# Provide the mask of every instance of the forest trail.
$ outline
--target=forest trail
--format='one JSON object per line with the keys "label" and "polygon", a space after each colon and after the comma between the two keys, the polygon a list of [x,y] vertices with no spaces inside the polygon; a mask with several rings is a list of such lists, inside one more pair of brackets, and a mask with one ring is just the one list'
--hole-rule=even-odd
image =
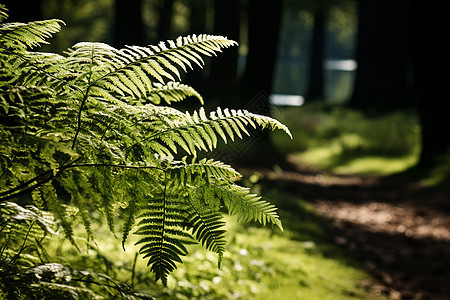
{"label": "forest trail", "polygon": [[439,300],[450,299],[450,192],[425,189],[398,179],[366,176],[345,176],[301,170],[277,172],[262,171],[265,179],[274,182],[282,182],[289,192],[312,203],[318,212],[326,221],[333,234],[335,243],[346,249],[351,256],[362,264],[367,271],[375,277],[377,282],[368,282],[364,284],[372,293],[384,296],[389,299]]}

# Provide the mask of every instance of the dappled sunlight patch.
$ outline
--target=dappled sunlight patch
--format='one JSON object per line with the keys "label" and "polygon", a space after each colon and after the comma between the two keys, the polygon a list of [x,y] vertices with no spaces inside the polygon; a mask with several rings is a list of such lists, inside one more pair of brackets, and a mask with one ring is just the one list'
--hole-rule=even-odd
{"label": "dappled sunlight patch", "polygon": [[359,174],[382,175],[389,175],[401,172],[413,166],[417,161],[417,155],[412,155],[399,157],[379,156],[357,156],[349,157],[339,156],[342,154],[336,146],[330,145],[330,147],[324,147],[314,148],[307,151],[294,154],[293,158],[303,165],[334,172],[337,174]]}

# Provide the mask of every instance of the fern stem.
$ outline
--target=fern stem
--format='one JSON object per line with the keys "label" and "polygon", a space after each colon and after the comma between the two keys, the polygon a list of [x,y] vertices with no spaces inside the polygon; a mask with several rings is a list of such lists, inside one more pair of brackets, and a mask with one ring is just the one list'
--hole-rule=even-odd
{"label": "fern stem", "polygon": [[84,93],[83,99],[80,106],[78,113],[77,120],[77,127],[71,148],[72,149],[74,149],[76,142],[78,136],[81,129],[81,117],[82,111],[86,102],[87,102],[88,97],[89,87],[88,87],[85,94]]}
{"label": "fern stem", "polygon": [[131,281],[131,288],[135,288],[134,287],[135,271],[137,262],[138,254],[140,253],[136,252],[135,255],[132,268]]}
{"label": "fern stem", "polygon": [[[160,260],[163,254],[162,252],[163,248],[164,235],[165,229],[164,231],[166,220],[166,203],[167,183],[167,173],[165,170],[164,175],[164,182],[163,201],[162,224],[161,229],[162,227],[161,234],[159,249],[159,254],[158,256]],[[162,274],[160,274],[164,285],[166,285],[166,283],[164,283],[164,275]],[[158,262],[161,264],[162,262],[163,261]]]}
{"label": "fern stem", "polygon": [[[8,191],[1,193],[8,195],[0,198],[0,202],[3,202],[17,197],[27,192],[31,191],[40,186],[48,182],[54,178],[56,176],[52,175],[40,181],[33,185],[21,190],[21,187],[16,187]],[[27,185],[22,184],[21,186],[23,187],[28,185],[32,183],[33,182],[38,180],[40,176],[37,176],[31,180],[29,180]],[[50,173],[54,170],[50,170],[45,172],[46,173]],[[15,193],[11,190],[19,190],[19,191]]]}
{"label": "fern stem", "polygon": [[[40,177],[41,178],[48,175],[53,173],[55,169],[50,169],[24,182],[19,185],[4,192],[0,192],[0,196],[3,196],[11,194],[22,189],[27,186],[28,186],[34,182],[38,181]],[[81,158],[78,158],[73,161],[67,164],[62,166],[57,169],[57,173],[58,173],[63,170],[68,168],[74,163],[80,159]],[[54,175],[53,175],[37,184],[32,187],[37,187],[47,182],[56,176]],[[25,191],[33,190],[31,189],[33,188],[29,188],[18,193],[21,194]],[[4,197],[0,198],[0,202],[7,200]],[[13,198],[15,196],[8,198],[9,199]]]}
{"label": "fern stem", "polygon": [[34,226],[35,222],[33,221],[30,226],[25,237],[20,249],[17,254],[13,257],[9,263],[10,265],[15,264],[15,263],[20,256],[23,251],[26,247],[25,244],[27,240],[33,226]]}
{"label": "fern stem", "polygon": [[[70,163],[62,166],[56,169],[58,171],[53,175],[54,169],[48,170],[21,184],[4,192],[0,193],[0,201],[1,202],[7,201],[34,189],[46,183],[56,177],[56,175],[65,170],[70,168],[83,167],[106,167],[128,169],[149,169],[164,170],[158,167],[152,166],[135,166],[127,165],[105,164],[96,163],[88,164],[72,164],[79,160],[79,158]],[[45,176],[49,176],[39,181],[38,179]],[[34,181],[37,184],[31,185]],[[51,176],[47,175],[51,174]]]}

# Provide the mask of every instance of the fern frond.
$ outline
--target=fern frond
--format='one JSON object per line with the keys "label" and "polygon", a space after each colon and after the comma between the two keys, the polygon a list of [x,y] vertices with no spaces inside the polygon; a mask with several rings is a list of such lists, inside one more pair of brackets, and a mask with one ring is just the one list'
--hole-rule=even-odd
{"label": "fern frond", "polygon": [[202,105],[203,103],[203,99],[201,95],[191,87],[177,82],[168,82],[166,85],[155,83],[154,86],[148,94],[147,93],[146,99],[155,104],[160,104],[163,99],[167,104],[171,104],[171,102],[180,102],[189,97],[194,97],[198,99]]}
{"label": "fern frond", "polygon": [[20,224],[25,222],[28,226],[34,222],[41,230],[37,236],[40,240],[44,234],[56,235],[56,223],[53,217],[50,213],[40,210],[33,206],[24,207],[12,202],[4,202],[0,204],[0,223],[2,228],[3,228],[1,233],[4,234],[8,232],[16,237],[25,235],[23,228]]}
{"label": "fern frond", "polygon": [[[203,99],[192,87],[179,83],[182,73],[197,66],[204,67],[203,57],[213,55],[238,43],[221,36],[204,35],[183,37],[146,47],[133,46],[117,49],[103,43],[82,42],[75,45],[63,55],[48,53],[31,52],[26,49],[45,43],[47,38],[59,30],[63,22],[56,20],[27,23],[12,23],[0,25],[0,161],[0,203],[30,194],[35,205],[51,211],[59,221],[66,236],[75,244],[71,223],[75,217],[80,217],[90,238],[92,234],[89,212],[98,211],[104,215],[111,231],[115,234],[114,220],[119,211],[124,219],[122,246],[130,233],[138,235],[139,252],[147,259],[151,271],[166,285],[168,276],[187,253],[187,245],[198,242],[211,251],[218,253],[220,266],[226,243],[222,207],[243,221],[254,220],[263,223],[274,223],[282,229],[275,207],[249,191],[232,183],[241,175],[230,166],[211,159],[196,160],[197,152],[214,150],[221,140],[226,143],[250,135],[250,128],[280,129],[291,136],[287,127],[274,119],[241,110],[216,109],[208,115],[203,108],[191,113],[158,105],[164,102],[171,104],[193,96],[203,103]],[[184,151],[194,158],[175,160],[178,151]],[[62,204],[61,195],[69,196],[72,207]],[[0,20],[5,17],[0,5]]]}
{"label": "fern frond", "polygon": [[218,266],[220,269],[226,244],[224,227],[225,225],[223,218],[222,213],[199,207],[195,208],[193,205],[188,223],[192,227],[192,231],[198,241],[207,249],[218,254]]}
{"label": "fern frond", "polygon": [[255,194],[251,194],[249,189],[236,185],[226,185],[216,184],[211,186],[216,196],[222,200],[228,211],[232,215],[236,215],[240,221],[247,222],[251,220],[257,221],[264,225],[268,222],[277,225],[282,230],[284,230],[276,212],[277,208],[273,205],[265,201],[261,200],[261,197]]}
{"label": "fern frond", "polygon": [[131,46],[118,50],[108,45],[100,43],[78,43],[69,51],[68,65],[85,66],[90,70],[88,78],[80,78],[87,81],[90,87],[95,87],[95,95],[112,93],[121,96],[130,96],[144,99],[148,93],[153,93],[154,83],[165,83],[165,79],[171,81],[181,78],[178,67],[186,71],[187,67],[192,68],[191,62],[202,66],[204,62],[200,55],[211,55],[237,43],[220,36],[203,35],[180,38],[176,42],[168,41],[169,48],[163,43],[150,47]]}
{"label": "fern frond", "polygon": [[167,121],[162,126],[158,126],[153,134],[142,141],[151,147],[154,143],[160,145],[161,140],[176,154],[176,146],[183,148],[188,154],[197,155],[197,150],[204,151],[210,151],[216,147],[219,137],[226,143],[229,138],[234,142],[235,137],[243,138],[243,135],[250,135],[246,128],[250,126],[254,128],[268,128],[272,130],[280,129],[287,133],[291,138],[292,136],[288,128],[278,121],[270,117],[250,113],[245,110],[232,110],[217,108],[217,110],[210,113],[209,118],[207,117],[203,108],[191,114],[187,111],[184,115],[176,114],[176,121]]}
{"label": "fern frond", "polygon": [[181,227],[185,223],[187,215],[185,209],[178,199],[169,194],[168,190],[171,187],[165,186],[159,197],[152,199],[141,213],[139,217],[138,228],[135,232],[135,234],[144,236],[136,242],[136,246],[142,244],[139,251],[145,258],[149,258],[147,265],[151,266],[150,269],[155,275],[157,280],[161,279],[163,284],[167,286],[167,277],[169,273],[176,269],[176,262],[182,263],[181,256],[186,256],[188,252],[185,245],[196,243],[191,234]]}
{"label": "fern frond", "polygon": [[182,162],[173,162],[170,168],[173,178],[177,184],[186,185],[194,185],[200,181],[208,183],[211,181],[216,181],[225,183],[229,183],[243,176],[230,166],[222,162],[204,158],[197,162],[196,163],[195,157],[189,164],[184,157]]}
{"label": "fern frond", "polygon": [[64,22],[60,20],[52,19],[53,20],[37,21],[31,22],[26,24],[22,23],[7,23],[0,26],[0,49],[17,48],[33,48],[43,44],[48,44],[47,40],[55,33],[59,32]]}
{"label": "fern frond", "polygon": [[4,4],[0,4],[0,22],[2,22],[8,18],[8,10]]}

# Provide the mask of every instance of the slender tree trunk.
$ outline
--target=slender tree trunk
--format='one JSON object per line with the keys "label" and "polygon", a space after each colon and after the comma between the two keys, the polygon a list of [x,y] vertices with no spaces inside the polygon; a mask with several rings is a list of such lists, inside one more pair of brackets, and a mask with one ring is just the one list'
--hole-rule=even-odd
{"label": "slender tree trunk", "polygon": [[[271,115],[269,97],[272,91],[272,84],[277,54],[282,6],[282,1],[268,0],[250,0],[248,10],[248,51],[246,68],[242,82],[241,102],[239,105],[250,111],[263,115]],[[266,165],[271,167],[283,158],[271,142],[268,131],[266,129],[261,133],[257,133],[254,137],[258,138],[246,142],[243,146],[238,161],[239,163],[249,165],[255,164],[260,166]]]}
{"label": "slender tree trunk", "polygon": [[193,34],[201,34],[206,33],[206,21],[207,7],[208,5],[207,0],[191,0],[189,1],[190,13],[190,33]]}
{"label": "slender tree trunk", "polygon": [[308,90],[306,94],[306,101],[315,101],[324,99],[324,70],[323,66],[324,60],[324,47],[326,24],[326,13],[325,8],[318,8],[314,13],[314,26],[312,40],[310,61],[309,70],[309,81]]}
{"label": "slender tree trunk", "polygon": [[[229,48],[211,63],[211,71],[209,80],[210,96],[217,99],[222,103],[231,108],[235,108],[240,107],[238,101],[233,101],[236,97],[233,97],[236,87],[236,79],[238,63],[238,47]],[[240,32],[240,0],[230,0],[226,1],[222,0],[215,0],[214,34],[228,37],[228,38],[239,42]]]}
{"label": "slender tree trunk", "polygon": [[173,0],[160,0],[159,20],[158,25],[158,35],[159,41],[166,40],[171,38],[172,22],[172,20]]}
{"label": "slender tree trunk", "polygon": [[272,90],[272,84],[279,38],[280,23],[281,17],[282,1],[266,0],[250,0],[248,9],[249,13],[248,24],[248,51],[245,74],[242,83],[242,88],[245,101],[251,101],[262,97],[266,99],[264,105],[260,100],[261,104],[254,107],[249,107],[250,110],[254,110],[259,113],[266,114],[270,114],[268,98]]}
{"label": "slender tree trunk", "polygon": [[126,45],[143,45],[143,27],[141,13],[141,0],[134,0],[130,1],[124,0],[115,0],[115,15],[114,24],[115,32],[114,43],[116,47],[122,47]]}
{"label": "slender tree trunk", "polygon": [[[207,33],[206,26],[206,21],[207,9],[208,5],[207,0],[189,0],[190,14],[190,27],[189,34],[202,34]],[[209,68],[193,68],[195,69],[190,71],[185,81],[202,95],[207,97],[207,91],[208,89],[205,83],[207,82],[206,79],[208,75]]]}

